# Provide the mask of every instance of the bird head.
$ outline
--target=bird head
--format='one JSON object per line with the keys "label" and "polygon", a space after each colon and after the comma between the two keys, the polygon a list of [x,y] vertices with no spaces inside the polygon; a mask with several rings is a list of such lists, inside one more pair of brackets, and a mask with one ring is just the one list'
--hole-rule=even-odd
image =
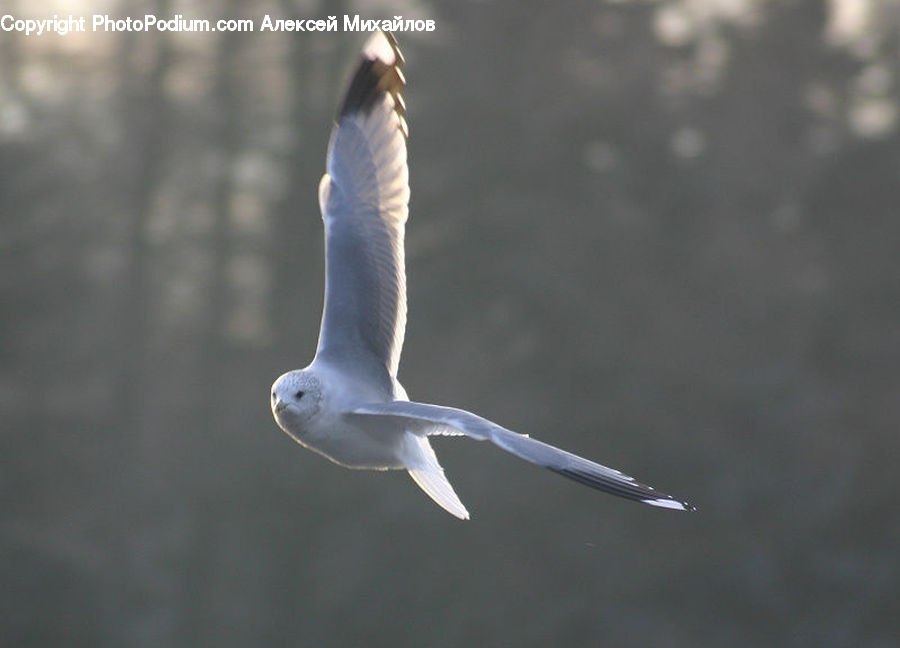
{"label": "bird head", "polygon": [[321,381],[307,369],[301,369],[288,372],[282,375],[273,383],[271,393],[271,407],[274,418],[282,429],[292,435],[302,433],[309,422],[320,411],[322,398]]}

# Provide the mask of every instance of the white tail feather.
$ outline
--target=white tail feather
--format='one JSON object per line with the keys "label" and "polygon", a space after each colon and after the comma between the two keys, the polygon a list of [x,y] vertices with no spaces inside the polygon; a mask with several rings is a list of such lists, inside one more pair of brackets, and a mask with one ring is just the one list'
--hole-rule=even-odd
{"label": "white tail feather", "polygon": [[418,455],[417,467],[408,467],[409,474],[419,487],[440,506],[453,515],[464,520],[469,519],[469,513],[458,497],[439,463],[427,438],[407,433],[407,443],[415,449],[414,453]]}
{"label": "white tail feather", "polygon": [[464,520],[469,519],[469,513],[461,502],[441,469],[437,471],[417,470],[408,470],[410,475],[423,491],[427,494],[440,506],[453,515]]}

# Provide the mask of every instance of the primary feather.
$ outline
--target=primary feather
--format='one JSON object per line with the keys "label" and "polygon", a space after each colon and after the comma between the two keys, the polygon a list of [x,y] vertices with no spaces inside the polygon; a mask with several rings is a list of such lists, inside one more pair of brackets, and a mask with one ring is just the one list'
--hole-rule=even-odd
{"label": "primary feather", "polygon": [[409,192],[407,162],[405,110],[400,93],[406,81],[399,68],[402,58],[393,38],[379,32],[368,43],[339,110],[329,146],[326,172],[320,184],[320,206],[325,226],[326,250],[326,297],[317,355],[331,364],[358,367],[362,364],[372,371],[381,370],[383,382],[396,377],[406,322],[406,288],[404,258],[404,231],[408,213]]}
{"label": "primary feather", "polygon": [[512,454],[581,483],[611,494],[659,507],[680,510],[695,510],[692,505],[660,492],[619,471],[602,465],[533,438],[511,431],[484,418],[460,409],[406,401],[395,401],[383,403],[371,403],[358,406],[352,413],[364,417],[380,417],[397,421],[402,425],[422,435],[440,434],[448,426],[473,439],[489,441]]}

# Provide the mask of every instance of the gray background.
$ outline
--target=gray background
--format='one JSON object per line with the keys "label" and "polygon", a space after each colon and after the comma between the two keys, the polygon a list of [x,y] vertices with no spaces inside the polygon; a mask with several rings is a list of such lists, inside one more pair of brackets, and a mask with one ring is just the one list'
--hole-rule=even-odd
{"label": "gray background", "polygon": [[404,474],[347,472],[302,449],[276,428],[268,409],[268,386],[280,372],[307,364],[315,347],[323,284],[322,232],[316,197],[333,109],[365,35],[355,33],[0,35],[0,644],[11,646],[699,646],[894,646],[900,629],[900,499],[896,474],[900,415],[900,267],[898,248],[900,5],[896,0],[717,0],[356,4],[201,2],[5,3],[3,12],[44,17],[60,12],[195,18],[353,15],[434,19],[436,32],[398,34],[407,64],[412,200],[408,236],[410,319],[401,377],[415,399],[459,406],[624,470],[698,505],[698,514],[678,514],[606,497],[471,441],[439,438],[436,450],[474,519],[462,524],[432,504]]}

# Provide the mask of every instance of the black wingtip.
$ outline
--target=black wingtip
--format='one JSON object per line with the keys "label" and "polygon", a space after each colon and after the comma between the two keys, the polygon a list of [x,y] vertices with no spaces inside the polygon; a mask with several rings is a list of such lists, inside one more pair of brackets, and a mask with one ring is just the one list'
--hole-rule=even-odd
{"label": "black wingtip", "polygon": [[401,130],[405,130],[405,103],[402,98],[401,93],[406,83],[401,69],[404,63],[404,58],[393,35],[389,32],[376,32],[366,43],[362,50],[361,60],[354,73],[338,112],[338,118],[362,112],[369,113],[381,97],[388,93],[392,97],[394,108],[400,118]]}
{"label": "black wingtip", "polygon": [[594,473],[571,468],[561,468],[549,467],[549,469],[574,481],[616,496],[634,501],[638,501],[655,507],[692,512],[697,511],[696,507],[687,502],[678,500],[670,496],[656,491],[652,488],[636,481],[625,482],[605,478]]}

